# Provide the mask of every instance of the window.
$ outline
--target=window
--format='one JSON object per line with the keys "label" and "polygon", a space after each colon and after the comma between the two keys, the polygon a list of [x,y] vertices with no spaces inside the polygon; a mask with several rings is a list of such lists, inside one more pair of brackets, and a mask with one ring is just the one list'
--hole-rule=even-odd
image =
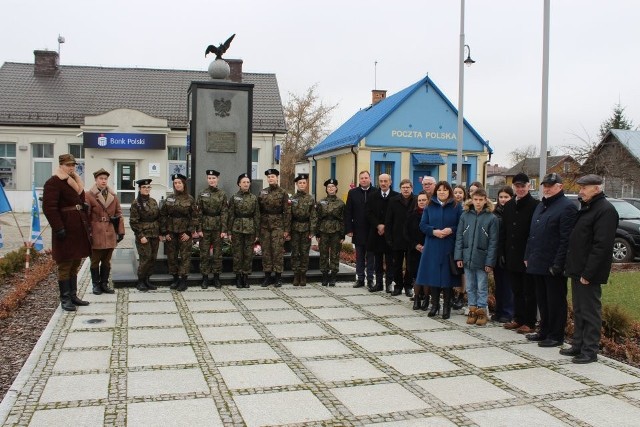
{"label": "window", "polygon": [[257,179],[258,177],[259,157],[259,149],[252,149],[252,155],[251,172],[251,176],[252,180]]}
{"label": "window", "polygon": [[34,143],[32,146],[33,174],[33,181],[37,188],[42,188],[47,180],[52,176],[53,170],[53,144],[39,143]]}
{"label": "window", "polygon": [[563,169],[564,173],[569,173],[571,170],[571,163],[567,161],[566,160],[563,164]]}
{"label": "window", "polygon": [[530,188],[533,189],[537,189],[538,187],[537,183],[537,179],[533,178],[534,179],[530,179]]}
{"label": "window", "polygon": [[171,189],[172,187],[171,175],[178,173],[182,174],[186,176],[186,166],[187,150],[186,146],[168,146],[168,188]]}
{"label": "window", "polygon": [[331,160],[330,166],[331,170],[330,171],[330,177],[333,179],[337,178],[336,177],[336,157],[331,157],[330,162]]}
{"label": "window", "polygon": [[68,144],[68,152],[75,157],[77,163],[76,168],[76,172],[81,178],[84,182],[85,163],[84,159],[85,157],[85,153],[84,148],[82,144]]}
{"label": "window", "polygon": [[16,163],[16,143],[0,143],[0,185],[3,185],[7,189],[15,189],[16,187],[15,177]]}
{"label": "window", "polygon": [[387,174],[393,177],[393,171],[395,162],[391,161],[376,161],[374,164],[374,174],[372,178],[376,180],[376,183],[378,178],[381,174]]}

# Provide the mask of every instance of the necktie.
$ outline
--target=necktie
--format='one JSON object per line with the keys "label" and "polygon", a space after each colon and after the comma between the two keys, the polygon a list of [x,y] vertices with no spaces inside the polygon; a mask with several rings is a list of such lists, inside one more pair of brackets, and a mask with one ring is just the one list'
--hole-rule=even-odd
{"label": "necktie", "polygon": [[386,199],[387,195],[386,193],[383,193],[383,199]]}

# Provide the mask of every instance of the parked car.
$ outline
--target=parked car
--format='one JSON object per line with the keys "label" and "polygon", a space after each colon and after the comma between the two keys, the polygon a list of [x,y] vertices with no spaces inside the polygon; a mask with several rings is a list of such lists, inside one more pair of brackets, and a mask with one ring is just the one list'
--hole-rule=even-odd
{"label": "parked car", "polygon": [[[613,248],[613,261],[617,263],[622,263],[631,262],[635,259],[636,255],[640,255],[640,210],[627,201],[621,199],[607,198],[617,210],[619,217],[619,222]],[[577,194],[568,194],[567,197],[572,200],[579,209],[580,205]]]}
{"label": "parked car", "polygon": [[640,209],[640,198],[622,198],[622,200],[624,200],[630,203],[636,207],[636,208]]}

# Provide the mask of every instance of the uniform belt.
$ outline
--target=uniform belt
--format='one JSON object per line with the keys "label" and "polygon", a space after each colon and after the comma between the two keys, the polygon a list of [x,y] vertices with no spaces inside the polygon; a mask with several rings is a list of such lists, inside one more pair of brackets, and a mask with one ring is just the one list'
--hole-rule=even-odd
{"label": "uniform belt", "polygon": [[140,220],[137,222],[146,223],[150,223],[157,222],[157,219],[150,219],[148,220]]}
{"label": "uniform belt", "polygon": [[219,216],[221,212],[219,211],[215,212],[203,212],[205,216]]}
{"label": "uniform belt", "polygon": [[238,218],[253,218],[254,216],[254,214],[236,214],[235,217]]}
{"label": "uniform belt", "polygon": [[83,206],[78,204],[76,205],[63,207],[60,209],[62,212],[73,211],[79,211],[83,209]]}
{"label": "uniform belt", "polygon": [[310,218],[308,217],[304,218],[293,218],[293,221],[296,222],[309,222]]}
{"label": "uniform belt", "polygon": [[264,214],[269,215],[279,215],[283,213],[283,211],[277,211],[279,212],[271,211],[265,211]]}
{"label": "uniform belt", "polygon": [[110,218],[108,217],[99,217],[98,220],[100,222],[110,222]]}

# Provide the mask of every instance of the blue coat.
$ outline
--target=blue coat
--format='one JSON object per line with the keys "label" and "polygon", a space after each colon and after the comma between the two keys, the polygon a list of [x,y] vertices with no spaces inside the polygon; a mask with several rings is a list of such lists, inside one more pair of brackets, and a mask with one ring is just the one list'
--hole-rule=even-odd
{"label": "blue coat", "polygon": [[[420,229],[426,236],[416,280],[416,284],[423,286],[448,287],[459,286],[460,277],[451,275],[450,266],[450,258],[454,251],[455,239],[457,228],[462,211],[462,205],[450,199],[443,207],[435,195],[424,210],[420,224]],[[433,231],[451,227],[453,233],[445,238],[441,239],[434,236]]]}
{"label": "blue coat", "polygon": [[497,262],[499,230],[499,219],[491,212],[491,208],[486,207],[478,214],[473,206],[470,204],[461,216],[456,235],[455,253],[454,256],[455,260],[463,260],[465,268],[477,270],[483,269],[487,266],[494,267]]}

